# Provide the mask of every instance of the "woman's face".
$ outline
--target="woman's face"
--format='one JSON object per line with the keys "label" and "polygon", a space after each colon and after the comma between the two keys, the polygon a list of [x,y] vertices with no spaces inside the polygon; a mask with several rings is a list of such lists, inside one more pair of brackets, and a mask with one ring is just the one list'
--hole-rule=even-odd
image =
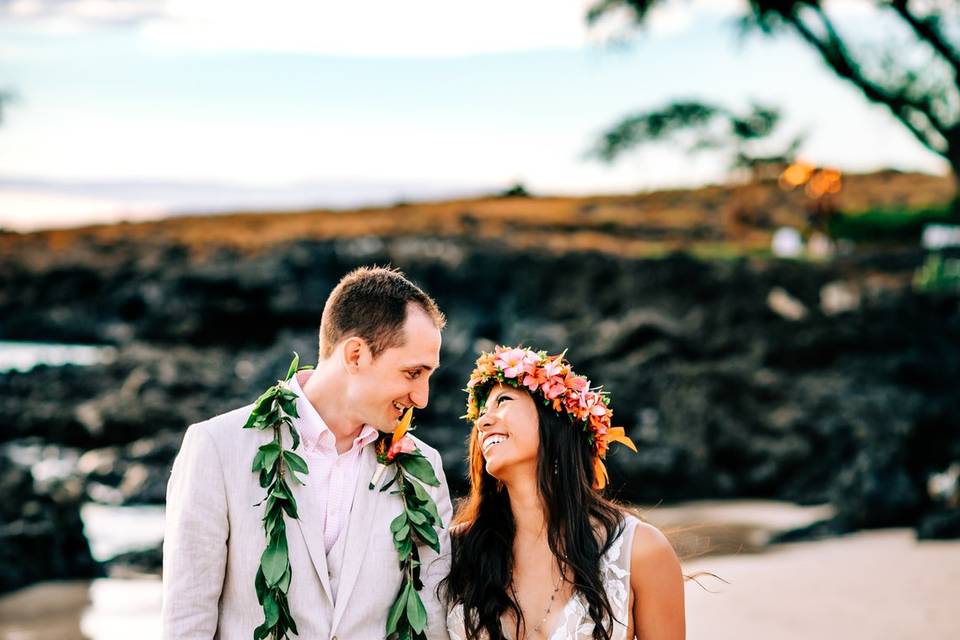
{"label": "woman's face", "polygon": [[535,474],[539,445],[539,420],[534,400],[528,392],[506,385],[498,384],[491,389],[482,413],[476,423],[478,431],[477,439],[486,463],[486,471],[494,477],[503,480],[508,476],[525,467],[530,467]]}

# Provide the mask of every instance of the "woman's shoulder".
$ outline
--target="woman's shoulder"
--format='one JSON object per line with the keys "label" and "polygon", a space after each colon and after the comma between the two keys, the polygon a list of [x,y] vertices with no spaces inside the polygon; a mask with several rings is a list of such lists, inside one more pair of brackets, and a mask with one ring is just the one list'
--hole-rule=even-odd
{"label": "woman's shoulder", "polygon": [[628,528],[632,528],[632,539],[630,555],[631,573],[643,583],[653,584],[664,578],[681,574],[679,559],[671,543],[665,534],[655,526],[631,515],[626,516]]}

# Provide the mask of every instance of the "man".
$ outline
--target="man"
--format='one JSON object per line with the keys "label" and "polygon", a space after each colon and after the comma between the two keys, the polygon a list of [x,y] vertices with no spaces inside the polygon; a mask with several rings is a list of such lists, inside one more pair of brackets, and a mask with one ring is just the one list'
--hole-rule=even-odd
{"label": "man", "polygon": [[[394,269],[360,268],[345,276],[328,297],[321,320],[319,359],[316,370],[300,372],[286,384],[297,396],[295,426],[303,440],[299,452],[310,467],[303,486],[290,482],[299,510],[298,519],[285,517],[291,580],[288,593],[290,611],[302,639],[383,639],[388,611],[402,584],[389,524],[403,509],[399,497],[367,488],[376,468],[374,445],[378,430],[392,431],[406,408],[427,406],[429,378],[438,365],[444,317],[433,300]],[[168,484],[163,576],[163,638],[179,640],[209,638],[248,640],[265,618],[254,587],[266,541],[262,517],[264,492],[250,467],[259,446],[269,441],[273,433],[242,428],[253,408],[249,405],[189,427]],[[424,586],[420,593],[428,613],[427,637],[446,639],[445,612],[434,591],[449,562],[448,524],[453,513],[438,451],[416,440],[441,483],[438,488],[426,487],[437,506],[441,520],[439,556],[426,546],[419,548]]]}

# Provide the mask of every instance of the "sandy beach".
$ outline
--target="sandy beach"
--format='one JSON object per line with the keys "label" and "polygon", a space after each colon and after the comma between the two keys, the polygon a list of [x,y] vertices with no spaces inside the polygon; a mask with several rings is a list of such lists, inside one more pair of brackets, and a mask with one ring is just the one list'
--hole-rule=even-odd
{"label": "sandy beach", "polygon": [[916,541],[912,530],[898,529],[860,533],[830,540],[776,546],[762,554],[708,557],[684,564],[687,575],[704,570],[726,579],[729,585],[707,576],[698,579],[704,588],[691,581],[686,586],[688,636],[689,640],[780,639],[907,640],[960,638],[960,612],[957,608],[960,578],[960,542]]}

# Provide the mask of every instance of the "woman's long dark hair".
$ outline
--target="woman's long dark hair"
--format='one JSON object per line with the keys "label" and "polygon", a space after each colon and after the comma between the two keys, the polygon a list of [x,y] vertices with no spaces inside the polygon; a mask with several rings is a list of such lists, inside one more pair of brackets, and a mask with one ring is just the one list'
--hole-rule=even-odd
{"label": "woman's long dark hair", "polygon": [[[624,529],[623,511],[594,489],[593,452],[582,429],[574,425],[566,414],[557,414],[537,396],[532,396],[538,412],[540,443],[537,460],[538,489],[546,509],[548,544],[564,576],[573,576],[573,588],[585,598],[589,613],[595,624],[593,635],[595,640],[609,640],[612,632],[613,613],[604,587],[600,563],[602,556]],[[491,640],[502,640],[501,616],[511,610],[517,622],[517,636],[523,620],[522,612],[508,589],[512,582],[515,523],[506,489],[486,471],[475,425],[469,438],[470,495],[459,504],[452,525],[452,567],[441,587],[450,606],[463,604],[467,639],[476,640],[484,630]]]}

